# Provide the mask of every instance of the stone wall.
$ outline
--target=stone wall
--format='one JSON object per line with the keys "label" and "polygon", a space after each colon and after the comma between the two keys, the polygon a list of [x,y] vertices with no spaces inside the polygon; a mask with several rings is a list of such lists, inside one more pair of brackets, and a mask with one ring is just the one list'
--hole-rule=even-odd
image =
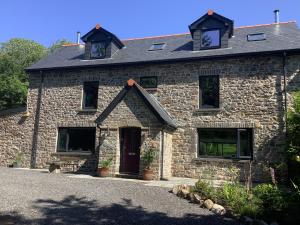
{"label": "stone wall", "polygon": [[163,164],[162,173],[163,173],[161,177],[164,179],[168,179],[172,177],[172,149],[173,145],[172,140],[173,136],[171,131],[166,130],[166,131],[163,132],[163,138],[162,142],[163,148],[163,153],[162,158]]}
{"label": "stone wall", "polygon": [[0,111],[0,166],[7,166],[12,164],[18,154],[22,154],[22,161],[21,166],[26,167],[30,167],[31,157],[31,151],[32,131],[33,127],[32,123],[32,119],[26,117],[26,109],[22,107],[21,108],[17,108],[4,111]]}
{"label": "stone wall", "polygon": [[[180,127],[172,133],[172,175],[198,178],[206,175],[207,168],[213,168],[218,179],[227,179],[228,165],[233,164],[242,169],[248,163],[231,160],[218,160],[218,161],[202,159],[197,156],[197,128],[204,127],[230,127],[235,128],[242,127],[254,129],[254,164],[258,165],[256,175],[257,181],[265,178],[262,167],[272,161],[281,161],[280,157],[284,147],[284,106],[282,60],[282,56],[261,56],[259,57],[244,57],[232,59],[194,61],[182,63],[171,63],[95,68],[72,70],[58,70],[39,73],[31,73],[30,78],[30,87],[28,99],[28,111],[30,115],[27,119],[26,127],[27,131],[25,137],[29,139],[35,150],[36,167],[45,167],[47,162],[52,158],[51,154],[56,151],[57,128],[61,126],[96,126],[94,121],[120,91],[129,79],[139,81],[139,77],[146,76],[158,76],[158,87],[154,95],[165,109],[173,116]],[[134,95],[118,106],[114,114],[109,115],[110,125],[116,129],[111,131],[110,145],[114,146],[115,161],[114,170],[118,170],[118,138],[118,128],[126,126],[140,126],[145,128],[153,127],[150,141],[159,147],[160,139],[159,130],[152,114],[145,112],[146,116],[136,115],[135,111],[145,110],[143,106],[131,104],[136,101]],[[219,74],[220,78],[220,109],[208,111],[198,109],[199,95],[199,76]],[[94,112],[86,112],[81,109],[83,82],[96,80],[100,83],[99,90],[98,109]],[[294,90],[299,85],[299,56],[289,56],[287,62],[288,91]],[[19,126],[17,117],[13,116],[11,118],[0,121],[0,126],[7,120],[5,127]],[[1,135],[2,142],[15,144],[17,139],[7,135],[3,140]],[[1,147],[3,158],[8,158],[8,151]],[[132,120],[128,117],[128,112],[140,118]],[[33,127],[33,120],[40,121]],[[7,161],[2,160],[0,165],[5,165]],[[44,76],[42,86],[41,84],[42,76]]]}

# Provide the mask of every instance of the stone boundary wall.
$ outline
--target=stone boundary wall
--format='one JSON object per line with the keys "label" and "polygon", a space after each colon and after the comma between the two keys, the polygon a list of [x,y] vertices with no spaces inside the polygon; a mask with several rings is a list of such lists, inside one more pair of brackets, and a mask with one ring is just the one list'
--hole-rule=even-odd
{"label": "stone boundary wall", "polygon": [[26,107],[18,107],[20,108],[15,108],[7,110],[0,111],[0,165],[5,167],[11,164],[14,160],[17,154],[22,153],[22,167],[30,167],[31,157],[31,144],[32,140],[33,128],[32,119],[26,116]]}

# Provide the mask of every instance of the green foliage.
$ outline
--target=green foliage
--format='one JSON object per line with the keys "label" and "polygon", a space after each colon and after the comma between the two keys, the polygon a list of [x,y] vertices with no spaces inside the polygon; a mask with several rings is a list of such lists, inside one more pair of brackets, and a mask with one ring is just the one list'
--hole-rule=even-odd
{"label": "green foliage", "polygon": [[9,40],[9,41],[0,45],[0,110],[13,107],[21,104],[25,104],[28,84],[28,76],[24,70],[26,68],[40,59],[47,53],[46,48],[39,44],[33,41],[19,38],[15,38]]}
{"label": "green foliage", "polygon": [[25,101],[26,103],[27,86],[27,82],[22,82],[15,76],[7,76],[2,74],[2,76],[0,73],[0,109],[12,107],[24,104]]}
{"label": "green foliage", "polygon": [[[270,184],[261,184],[253,188],[249,191],[246,187],[237,182],[224,184],[224,187],[216,188],[204,181],[199,180],[195,185],[193,192],[198,192],[203,199],[211,199],[215,202],[224,206],[228,213],[237,216],[249,216],[253,218],[260,218],[266,221],[271,222],[275,220],[281,224],[294,224],[293,221],[299,219],[300,195],[299,187],[293,183],[294,187],[294,190],[281,189],[277,186]],[[291,220],[290,216],[293,217]]]}
{"label": "green foliage", "polygon": [[298,91],[293,93],[294,100],[294,104],[293,108],[288,111],[288,143],[287,154],[289,162],[289,175],[292,180],[298,185],[300,185],[300,176],[299,172],[300,168],[300,118],[300,91]]}
{"label": "green foliage", "polygon": [[49,48],[49,53],[52,53],[57,49],[61,47],[63,46],[61,45],[69,44],[73,43],[65,39],[61,39],[59,40],[58,40],[52,44]]}
{"label": "green foliage", "polygon": [[195,183],[194,192],[195,192],[199,193],[202,198],[207,199],[211,199],[215,201],[217,200],[217,192],[213,186],[207,182],[205,181],[199,180]]}
{"label": "green foliage", "polygon": [[144,164],[146,169],[150,169],[150,167],[153,162],[156,158],[157,156],[158,150],[154,148],[146,148],[144,152],[143,153],[141,158]]}
{"label": "green foliage", "polygon": [[106,160],[102,160],[100,164],[100,167],[103,168],[109,168],[112,164],[113,158],[112,157]]}
{"label": "green foliage", "polygon": [[291,153],[293,155],[299,154],[300,152],[300,138],[299,140],[300,134],[300,91],[293,93],[294,101],[294,105],[293,109],[290,109],[288,113],[288,122],[289,148],[290,146],[289,153]]}
{"label": "green foliage", "polygon": [[20,166],[23,158],[23,153],[19,152],[20,153],[17,153],[15,157],[14,162],[15,163],[19,166]]}
{"label": "green foliage", "polygon": [[260,200],[255,196],[251,194],[249,194],[246,188],[238,183],[226,183],[221,189],[219,193],[219,201],[223,202],[226,206],[228,208],[234,213],[232,214],[241,215],[246,215],[250,216],[255,217],[259,214],[260,208]]}
{"label": "green foliage", "polygon": [[259,198],[262,202],[263,208],[268,210],[269,211],[273,212],[274,211],[280,211],[284,210],[287,206],[287,202],[285,201],[285,197],[284,192],[279,189],[278,187],[271,184],[260,184],[253,188],[253,194]]}
{"label": "green foliage", "polygon": [[17,75],[21,81],[27,81],[27,76],[24,71],[24,69],[37,61],[43,57],[46,53],[46,48],[43,46],[33,41],[19,38],[14,38],[5,43],[1,44],[0,53],[1,60],[0,61],[0,74]]}

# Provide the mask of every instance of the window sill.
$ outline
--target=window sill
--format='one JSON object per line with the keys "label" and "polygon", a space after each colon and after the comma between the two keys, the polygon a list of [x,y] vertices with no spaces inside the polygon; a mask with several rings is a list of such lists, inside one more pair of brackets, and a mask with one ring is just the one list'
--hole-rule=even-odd
{"label": "window sill", "polygon": [[93,154],[91,151],[84,152],[82,151],[76,151],[72,152],[57,152],[50,154],[53,156],[79,156],[77,157],[82,156],[89,156]]}
{"label": "window sill", "polygon": [[226,158],[218,158],[202,157],[197,157],[199,158],[195,158],[191,161],[196,162],[201,162],[205,161],[210,162],[235,162],[244,163],[248,163],[252,160],[250,158],[248,159]]}
{"label": "window sill", "polygon": [[77,112],[84,113],[96,113],[97,111],[97,109],[81,109]]}
{"label": "window sill", "polygon": [[200,109],[196,109],[194,112],[198,113],[199,112],[217,112],[222,111],[222,108],[198,108]]}

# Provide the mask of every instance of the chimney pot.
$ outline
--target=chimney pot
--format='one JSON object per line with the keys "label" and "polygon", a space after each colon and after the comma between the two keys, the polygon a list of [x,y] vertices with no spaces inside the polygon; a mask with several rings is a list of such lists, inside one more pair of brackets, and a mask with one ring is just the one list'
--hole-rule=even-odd
{"label": "chimney pot", "polygon": [[281,12],[277,9],[275,10],[274,11],[275,19],[275,23],[279,23],[280,22],[279,17],[279,12]]}
{"label": "chimney pot", "polygon": [[77,34],[77,44],[80,44],[81,32],[78,31]]}

